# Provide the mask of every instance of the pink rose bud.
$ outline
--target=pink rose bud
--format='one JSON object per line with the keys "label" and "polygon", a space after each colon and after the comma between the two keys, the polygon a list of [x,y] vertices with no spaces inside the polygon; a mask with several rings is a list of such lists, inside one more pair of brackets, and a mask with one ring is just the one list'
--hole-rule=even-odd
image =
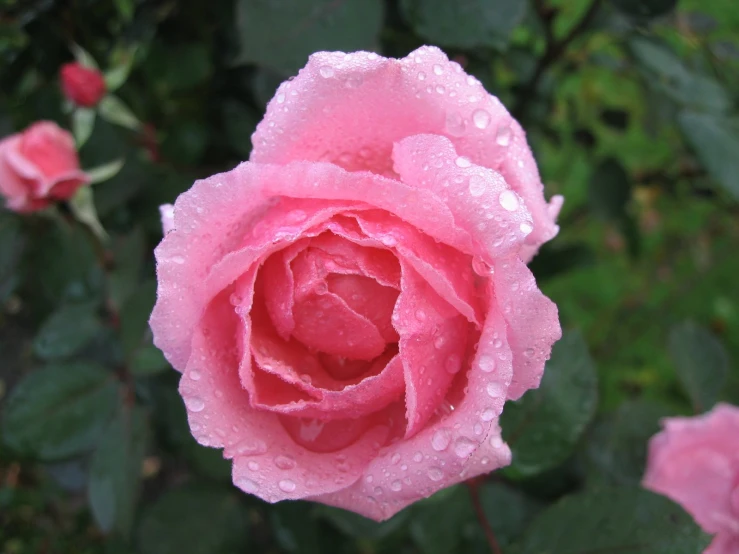
{"label": "pink rose bud", "polygon": [[232,461],[235,486],[268,501],[308,499],[351,510],[380,521],[440,489],[510,464],[511,453],[501,436],[499,418],[505,403],[538,386],[553,343],[561,337],[556,306],[539,291],[525,261],[558,232],[555,219],[561,200],[548,203],[523,131],[497,99],[436,48],[424,47],[397,61],[369,53],[318,52],[296,78],[281,84],[253,138],[252,159],[227,172],[198,181],[174,203],[175,226],[157,247],[158,299],[150,321],[156,344],[182,376],[180,386],[194,437],[203,445],[224,449],[224,456]]}
{"label": "pink rose bud", "polygon": [[739,407],[719,403],[712,411],[700,416],[667,418],[663,423],[664,429],[650,441],[647,469],[643,483],[646,488],[669,497],[689,512],[703,529],[716,537],[704,554],[739,554]]}
{"label": "pink rose bud", "polygon": [[42,121],[33,124],[24,131],[7,137],[0,141],[0,194],[4,197],[8,208],[18,212],[30,212],[44,208],[54,201],[68,199],[74,195],[78,188],[89,181],[87,175],[81,170],[72,135],[52,122]]}
{"label": "pink rose bud", "polygon": [[60,73],[62,90],[65,96],[77,105],[84,107],[95,107],[106,93],[106,86],[102,75],[98,70],[86,67],[76,62],[71,62],[62,66]]}

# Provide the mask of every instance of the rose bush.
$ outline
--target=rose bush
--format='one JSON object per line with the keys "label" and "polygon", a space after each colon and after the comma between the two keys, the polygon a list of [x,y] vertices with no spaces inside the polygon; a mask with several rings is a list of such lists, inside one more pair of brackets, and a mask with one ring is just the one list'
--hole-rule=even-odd
{"label": "rose bush", "polygon": [[62,91],[67,98],[76,104],[83,107],[95,107],[106,93],[106,85],[102,74],[98,70],[86,67],[77,62],[72,62],[64,65],[60,71],[60,76]]}
{"label": "rose bush", "polygon": [[719,404],[709,413],[692,418],[682,417],[667,418],[663,423],[665,429],[655,436],[650,443],[647,469],[643,483],[646,488],[667,496],[684,507],[705,531],[716,536],[705,554],[736,554],[739,550],[739,408],[726,404]]}
{"label": "rose bush", "polygon": [[380,520],[439,489],[510,463],[510,454],[497,421],[506,400],[516,399],[539,383],[552,346],[561,334],[555,305],[541,294],[525,262],[558,231],[554,221],[562,198],[546,203],[537,169],[522,130],[497,99],[436,48],[423,47],[400,61],[366,53],[316,53],[296,78],[281,84],[253,138],[252,161],[198,182],[162,213],[167,234],[156,250],[159,295],[150,321],[156,344],[183,375],[180,384],[192,432],[201,444],[221,448],[232,461],[235,485],[270,502],[306,498],[345,508]]}
{"label": "rose bush", "polygon": [[33,124],[24,131],[7,137],[0,141],[0,193],[5,199],[6,205],[9,209],[19,212],[32,212],[46,207],[52,202],[71,198],[79,187],[89,182],[88,176],[80,168],[79,161],[72,135],[52,122],[42,121]]}

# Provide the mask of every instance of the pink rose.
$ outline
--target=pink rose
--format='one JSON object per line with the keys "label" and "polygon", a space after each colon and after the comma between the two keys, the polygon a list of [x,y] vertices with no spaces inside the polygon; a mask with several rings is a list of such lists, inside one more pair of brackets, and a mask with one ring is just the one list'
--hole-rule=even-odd
{"label": "pink rose", "polygon": [[64,64],[60,71],[60,75],[62,90],[65,96],[77,105],[85,107],[95,107],[106,93],[106,85],[102,74],[98,70],[86,67],[76,62]]}
{"label": "pink rose", "polygon": [[687,510],[707,533],[715,534],[714,540],[704,554],[739,554],[739,407],[719,403],[712,411],[700,416],[667,418],[663,423],[664,430],[651,439],[647,469],[643,484],[646,488],[669,497]]}
{"label": "pink rose", "polygon": [[552,345],[561,336],[556,307],[540,291],[523,260],[557,232],[553,219],[561,201],[546,205],[536,167],[523,133],[501,104],[438,49],[423,47],[400,61],[366,53],[316,53],[296,78],[280,86],[254,136],[252,159],[231,171],[202,180],[176,200],[172,221],[166,208],[162,219],[170,229],[156,251],[159,288],[151,323],[156,343],[183,376],[180,385],[192,432],[201,444],[224,449],[224,456],[233,460],[233,481],[239,487],[268,501],[309,498],[381,520],[442,488],[508,464],[511,455],[497,422],[505,402],[538,385]]}
{"label": "pink rose", "polygon": [[42,121],[33,124],[24,131],[7,137],[0,141],[0,194],[5,198],[7,207],[18,212],[30,212],[44,208],[54,201],[68,199],[74,195],[78,188],[89,181],[87,175],[81,170],[73,138],[70,133],[62,129],[53,122]]}

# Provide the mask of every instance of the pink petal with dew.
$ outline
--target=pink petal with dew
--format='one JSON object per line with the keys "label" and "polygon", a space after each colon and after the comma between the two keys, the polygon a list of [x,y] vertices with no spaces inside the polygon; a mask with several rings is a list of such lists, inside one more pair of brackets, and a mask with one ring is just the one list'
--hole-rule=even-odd
{"label": "pink petal with dew", "polygon": [[[430,134],[444,136],[452,140],[458,153],[478,165],[499,171],[514,191],[524,199],[533,218],[533,230],[526,238],[527,256],[558,232],[554,217],[559,209],[550,209],[544,198],[542,184],[523,130],[496,98],[486,92],[478,80],[466,74],[458,64],[450,61],[440,49],[426,46],[418,49],[402,59],[387,59],[372,53],[317,52],[297,76],[280,86],[254,136],[251,161],[281,164],[296,160],[330,161],[352,171],[368,170],[381,175],[393,176],[391,153],[393,144],[413,135]],[[561,198],[552,202],[552,206],[561,205]],[[305,113],[317,115],[305,118]]]}

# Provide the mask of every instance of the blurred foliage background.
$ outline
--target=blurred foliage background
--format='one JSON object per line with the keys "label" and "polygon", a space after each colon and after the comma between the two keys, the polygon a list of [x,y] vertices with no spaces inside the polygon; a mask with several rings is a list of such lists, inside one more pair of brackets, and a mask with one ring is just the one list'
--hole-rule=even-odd
{"label": "blurred foliage background", "polygon": [[[79,151],[84,169],[123,160],[121,171],[93,188],[95,209],[111,239],[103,244],[63,206],[39,217],[0,212],[0,554],[288,552],[437,553],[489,551],[483,525],[491,525],[504,552],[564,552],[566,539],[551,533],[574,519],[587,528],[589,512],[597,512],[611,548],[627,536],[635,502],[659,519],[674,508],[635,490],[644,469],[645,445],[662,415],[702,413],[720,399],[739,404],[739,285],[739,119],[739,13],[733,0],[313,0],[0,0],[0,137],[42,118],[92,134]],[[171,201],[197,178],[228,169],[249,156],[251,135],[277,85],[302,67],[313,50],[365,50],[399,58],[422,44],[438,44],[507,105],[527,130],[548,193],[565,195],[560,235],[531,262],[542,289],[558,304],[566,336],[556,349],[543,388],[505,411],[504,430],[532,427],[514,447],[514,465],[471,487],[455,486],[379,525],[339,510],[297,502],[270,506],[230,486],[230,464],[192,439],[176,387],[177,375],[153,346],[146,322],[156,294],[152,250],[161,237],[158,205]],[[117,83],[116,98],[85,123],[65,105],[58,82],[59,66],[73,59],[75,44],[82,46]],[[685,521],[680,511],[655,536],[652,549],[629,552],[699,552],[698,542],[665,543]],[[597,490],[605,485],[622,487],[610,495],[610,512],[600,514]],[[566,544],[567,552],[584,552],[587,545]]]}

